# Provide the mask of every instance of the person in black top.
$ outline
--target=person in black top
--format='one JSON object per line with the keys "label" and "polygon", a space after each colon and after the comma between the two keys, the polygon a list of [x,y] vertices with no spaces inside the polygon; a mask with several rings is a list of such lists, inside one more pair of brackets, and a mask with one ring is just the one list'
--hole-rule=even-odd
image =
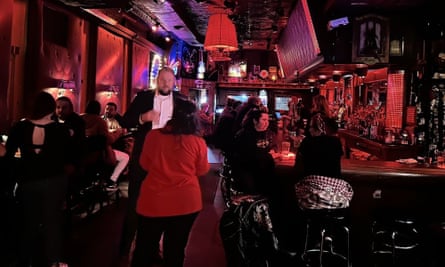
{"label": "person in black top", "polygon": [[243,126],[243,122],[245,119],[248,112],[253,109],[259,109],[262,103],[260,98],[256,96],[250,96],[246,102],[237,108],[237,110],[235,118],[233,125],[233,133],[236,134]]}
{"label": "person in black top", "polygon": [[[11,163],[20,151],[19,167],[14,172],[18,185],[16,195],[20,203],[22,219],[20,221],[22,225],[19,253],[19,266],[46,266],[57,267],[62,266],[61,261],[62,253],[61,249],[63,233],[62,229],[63,219],[63,212],[67,187],[67,179],[66,170],[72,161],[72,149],[69,129],[64,125],[56,122],[51,118],[56,108],[56,103],[52,96],[45,92],[40,92],[35,99],[30,117],[22,120],[14,124],[9,133],[6,145],[6,157]],[[43,258],[45,262],[39,264],[33,257],[43,247]],[[44,244],[39,244],[38,240],[42,240]]]}
{"label": "person in black top", "polygon": [[258,109],[253,109],[246,115],[246,119],[242,127],[235,136],[234,140],[232,160],[233,168],[233,174],[238,185],[238,190],[244,193],[251,194],[257,194],[270,195],[271,185],[273,180],[275,164],[272,156],[270,153],[272,149],[276,148],[275,135],[268,129],[269,125],[269,116],[266,111]]}
{"label": "person in black top", "polygon": [[215,130],[214,130],[212,139],[213,139],[215,147],[221,150],[226,156],[231,153],[231,151],[233,144],[234,133],[233,132],[233,125],[235,120],[236,114],[236,108],[242,104],[242,102],[229,98],[228,97],[226,105],[217,122],[215,126]]}
{"label": "person in black top", "polygon": [[[64,124],[70,129],[70,134],[72,137],[73,142],[83,148],[83,145],[85,141],[85,124],[83,120],[78,113],[75,112],[72,102],[69,97],[63,96],[56,99],[56,109],[55,115],[56,115],[55,119]],[[79,151],[80,154],[84,151]]]}
{"label": "person in black top", "polygon": [[336,121],[332,118],[323,118],[321,114],[319,114],[312,117],[311,121],[309,123],[309,129],[310,135],[304,138],[300,145],[295,163],[295,168],[297,173],[297,177],[303,178],[309,175],[317,175],[337,178],[341,178],[341,158],[343,154],[342,144],[338,136],[336,136]]}

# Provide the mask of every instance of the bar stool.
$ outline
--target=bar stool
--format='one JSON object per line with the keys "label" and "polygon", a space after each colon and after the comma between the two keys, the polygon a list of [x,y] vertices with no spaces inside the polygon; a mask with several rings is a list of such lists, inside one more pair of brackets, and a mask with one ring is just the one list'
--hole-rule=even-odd
{"label": "bar stool", "polygon": [[336,262],[340,261],[344,262],[347,267],[351,266],[350,257],[350,230],[347,220],[349,209],[321,209],[319,210],[305,210],[303,213],[306,219],[306,230],[304,248],[301,258],[305,262],[309,264],[314,260],[319,264],[316,266],[322,266],[327,262]]}
{"label": "bar stool", "polygon": [[304,262],[310,265],[314,258],[320,267],[329,262],[336,262],[340,259],[347,267],[351,267],[350,254],[350,232],[348,220],[349,210],[349,203],[353,195],[352,187],[346,181],[336,178],[312,175],[305,178],[296,184],[296,194],[299,206],[306,220],[306,230],[304,248],[301,256]]}
{"label": "bar stool", "polygon": [[404,260],[407,262],[413,262],[412,256],[416,255],[420,247],[420,235],[416,221],[409,218],[390,218],[392,219],[380,220],[374,220],[372,227],[372,237],[371,250],[375,262],[378,263],[378,259],[385,255],[391,256],[392,266],[397,265]]}

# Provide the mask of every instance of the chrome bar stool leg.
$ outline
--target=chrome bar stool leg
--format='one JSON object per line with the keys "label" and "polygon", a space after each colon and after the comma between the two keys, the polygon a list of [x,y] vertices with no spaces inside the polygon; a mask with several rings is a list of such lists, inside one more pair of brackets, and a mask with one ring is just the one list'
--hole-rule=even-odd
{"label": "chrome bar stool leg", "polygon": [[322,267],[323,263],[323,255],[324,249],[325,233],[326,231],[323,227],[320,232],[321,236],[320,245],[320,249],[319,262],[319,266]]}

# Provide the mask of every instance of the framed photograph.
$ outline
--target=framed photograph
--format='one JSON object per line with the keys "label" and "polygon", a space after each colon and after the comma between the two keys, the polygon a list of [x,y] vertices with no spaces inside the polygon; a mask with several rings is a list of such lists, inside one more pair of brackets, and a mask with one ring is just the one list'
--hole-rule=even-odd
{"label": "framed photograph", "polygon": [[395,40],[391,40],[390,45],[390,50],[389,48],[390,56],[403,56],[404,50],[404,42],[400,40],[396,39]]}
{"label": "framed photograph", "polygon": [[353,50],[352,57],[352,61],[358,63],[364,63],[370,65],[378,63],[388,63],[389,59],[389,20],[384,17],[376,15],[365,15],[367,16],[358,17],[354,20],[353,31],[353,42],[352,46]]}

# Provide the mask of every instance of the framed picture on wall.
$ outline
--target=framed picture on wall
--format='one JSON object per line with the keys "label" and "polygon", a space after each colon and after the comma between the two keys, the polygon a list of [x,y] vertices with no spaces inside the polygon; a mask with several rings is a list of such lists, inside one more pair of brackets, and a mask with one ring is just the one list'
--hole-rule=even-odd
{"label": "framed picture on wall", "polygon": [[389,59],[389,23],[387,18],[376,15],[366,15],[355,19],[353,27],[352,61],[358,63],[364,63],[370,65],[378,63],[388,63]]}
{"label": "framed picture on wall", "polygon": [[199,58],[199,50],[197,47],[193,47],[189,46],[185,43],[182,49],[181,65],[182,63],[181,72],[181,77],[186,78],[196,78]]}
{"label": "framed picture on wall", "polygon": [[390,45],[390,56],[403,56],[404,52],[404,40],[403,40],[393,39],[395,40],[391,40]]}

